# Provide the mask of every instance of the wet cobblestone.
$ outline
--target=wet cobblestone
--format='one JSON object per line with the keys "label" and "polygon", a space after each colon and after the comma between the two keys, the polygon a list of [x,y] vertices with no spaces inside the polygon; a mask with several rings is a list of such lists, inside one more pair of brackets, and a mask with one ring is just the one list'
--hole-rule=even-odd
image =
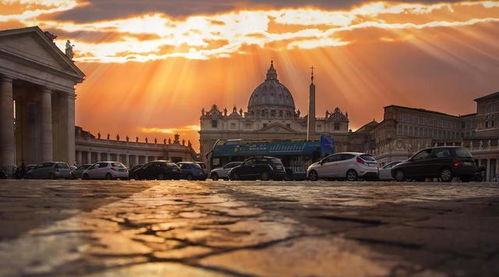
{"label": "wet cobblestone", "polygon": [[145,182],[123,181],[59,181],[7,180],[0,183],[0,276],[294,276],[498,276],[499,270],[499,184],[472,183],[468,184],[364,182],[223,182],[153,181]]}

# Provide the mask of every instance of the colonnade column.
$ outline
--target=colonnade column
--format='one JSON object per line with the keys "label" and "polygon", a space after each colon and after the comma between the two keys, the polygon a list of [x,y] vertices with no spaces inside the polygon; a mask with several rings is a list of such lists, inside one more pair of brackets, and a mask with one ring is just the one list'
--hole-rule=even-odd
{"label": "colonnade column", "polygon": [[41,143],[41,161],[53,161],[53,137],[52,114],[52,92],[49,88],[43,87],[41,95]]}
{"label": "colonnade column", "polygon": [[82,153],[81,151],[77,151],[76,154],[76,161],[79,165],[83,164],[82,157]]}
{"label": "colonnade column", "polygon": [[16,161],[16,152],[14,126],[13,96],[13,90],[12,79],[7,77],[2,77],[0,81],[0,169],[4,169],[8,175],[13,173]]}
{"label": "colonnade column", "polygon": [[486,181],[490,181],[491,177],[490,179],[491,175],[491,161],[492,160],[488,159],[486,161]]}
{"label": "colonnade column", "polygon": [[91,164],[92,163],[91,156],[91,152],[89,151],[87,151],[87,164]]}
{"label": "colonnade column", "polygon": [[65,103],[67,106],[67,120],[66,124],[67,140],[67,159],[70,164],[74,164],[75,160],[75,104],[75,91],[67,95]]}

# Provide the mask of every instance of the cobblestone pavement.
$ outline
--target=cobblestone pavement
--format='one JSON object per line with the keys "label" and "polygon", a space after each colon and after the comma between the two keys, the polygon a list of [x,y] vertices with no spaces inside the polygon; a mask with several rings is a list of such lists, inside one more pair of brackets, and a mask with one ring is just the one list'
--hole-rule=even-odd
{"label": "cobblestone pavement", "polygon": [[499,184],[386,183],[380,182],[218,182],[158,181],[141,182],[109,181],[11,181],[0,181],[0,276],[299,276],[499,276]]}

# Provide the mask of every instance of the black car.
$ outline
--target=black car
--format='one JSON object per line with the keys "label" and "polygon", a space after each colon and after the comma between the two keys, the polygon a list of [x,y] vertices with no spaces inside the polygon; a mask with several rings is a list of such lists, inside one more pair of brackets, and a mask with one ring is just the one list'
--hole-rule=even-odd
{"label": "black car", "polygon": [[151,180],[158,179],[156,180],[173,179],[179,179],[181,175],[180,168],[174,163],[167,161],[158,160],[160,161],[155,161],[149,162],[140,166],[134,167],[129,174],[130,174],[130,178],[137,180]]}
{"label": "black car", "polygon": [[230,180],[283,180],[286,176],[286,172],[282,162],[280,159],[273,157],[254,157],[246,159],[241,165],[235,167],[230,171],[229,176]]}
{"label": "black car", "polygon": [[423,181],[427,178],[440,178],[441,181],[446,182],[450,182],[454,177],[458,177],[464,182],[470,181],[475,175],[477,169],[471,154],[466,148],[460,147],[435,147],[422,150],[414,155],[409,159],[400,163],[392,168],[391,173],[394,178],[398,181],[403,181],[407,179],[410,179],[418,181]]}

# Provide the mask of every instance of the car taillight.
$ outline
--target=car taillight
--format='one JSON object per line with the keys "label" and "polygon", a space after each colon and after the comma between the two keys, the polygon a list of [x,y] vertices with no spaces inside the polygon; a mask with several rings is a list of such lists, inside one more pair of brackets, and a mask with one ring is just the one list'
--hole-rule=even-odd
{"label": "car taillight", "polygon": [[462,165],[460,162],[454,162],[453,165],[454,167],[458,167]]}
{"label": "car taillight", "polygon": [[366,165],[364,164],[366,164],[364,160],[362,158],[358,157],[357,156],[356,160],[358,163]]}

